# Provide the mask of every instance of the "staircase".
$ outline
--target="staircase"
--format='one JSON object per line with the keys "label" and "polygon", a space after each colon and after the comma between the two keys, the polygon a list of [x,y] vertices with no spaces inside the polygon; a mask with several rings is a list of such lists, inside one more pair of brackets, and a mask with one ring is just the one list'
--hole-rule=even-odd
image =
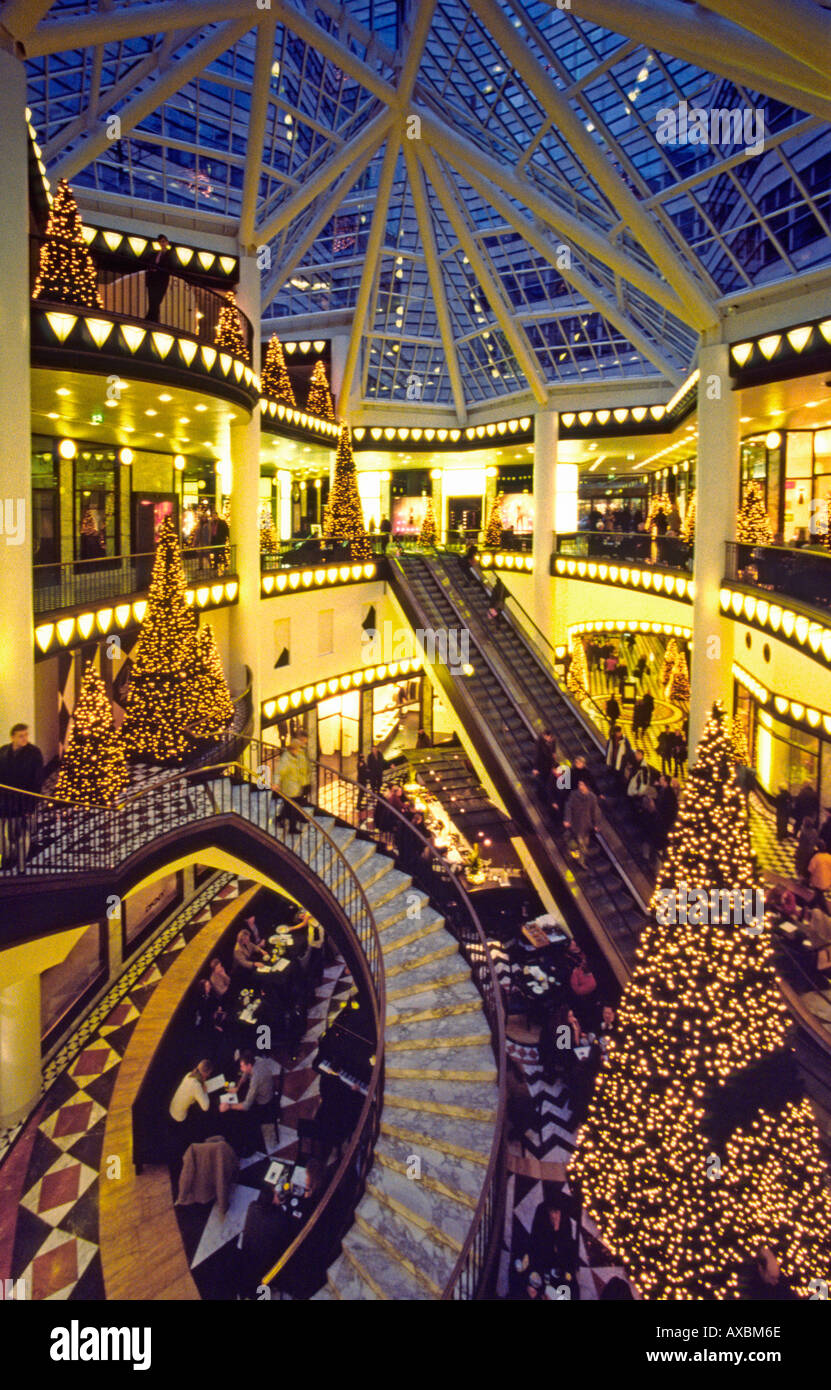
{"label": "staircase", "polygon": [[[480,997],[459,947],[425,897],[373,842],[357,838],[353,829],[337,826],[333,818],[318,814],[313,818],[345,854],[365,889],[382,944],[386,982],[385,1071],[383,1116],[372,1169],[338,1259],[329,1267],[327,1283],[313,1298],[320,1300],[421,1300],[440,1299],[463,1247],[477,1205],[492,1149],[497,1111],[497,1070]],[[306,829],[298,853],[315,870],[315,852]]]}

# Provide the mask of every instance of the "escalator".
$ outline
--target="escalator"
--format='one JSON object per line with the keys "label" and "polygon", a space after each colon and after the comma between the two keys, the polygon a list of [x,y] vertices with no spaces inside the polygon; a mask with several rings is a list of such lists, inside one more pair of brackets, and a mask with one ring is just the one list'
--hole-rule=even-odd
{"label": "escalator", "polygon": [[511,673],[491,642],[483,624],[450,582],[446,571],[423,556],[410,554],[397,557],[390,563],[391,586],[411,626],[438,632],[469,631],[468,670],[454,674],[445,666],[434,666],[434,675],[461,721],[506,808],[521,831],[529,852],[578,939],[589,931],[620,984],[626,978],[646,915],[646,903],[616,859],[603,833],[593,841],[584,866],[574,864],[567,852],[564,837],[544,803],[528,796],[533,783],[536,735],[543,723],[535,708],[545,700],[546,724],[555,722],[550,690],[544,671],[530,669],[535,663],[526,648],[515,655],[523,657],[522,691],[513,688],[519,668]]}

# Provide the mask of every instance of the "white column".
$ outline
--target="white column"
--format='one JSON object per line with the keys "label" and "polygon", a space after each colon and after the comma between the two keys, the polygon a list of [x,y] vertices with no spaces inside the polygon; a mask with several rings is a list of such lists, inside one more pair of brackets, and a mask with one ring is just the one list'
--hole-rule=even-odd
{"label": "white column", "polygon": [[552,601],[552,579],[550,573],[550,563],[554,545],[553,535],[555,526],[556,477],[559,417],[557,411],[539,411],[535,417],[533,488],[534,522],[533,539],[534,591],[534,621],[549,640],[553,640]]}
{"label": "white column", "polygon": [[0,281],[3,297],[3,349],[0,353],[0,434],[3,460],[0,504],[3,508],[3,525],[0,540],[0,648],[3,658],[0,686],[0,741],[6,742],[12,723],[29,722],[33,742],[39,740],[35,721],[35,695],[32,568],[30,354],[30,306],[28,252],[26,89],[23,62],[0,50],[0,128],[3,132],[3,154],[0,160],[0,205],[3,211],[3,234],[0,238]]}
{"label": "white column", "polygon": [[333,333],[331,337],[331,389],[335,402],[336,415],[340,418],[348,418],[347,402],[340,400],[340,395],[350,336],[348,332]]}
{"label": "white column", "polygon": [[[246,665],[251,669],[255,736],[259,735],[260,702],[264,697],[261,689],[260,574],[259,534],[260,412],[257,405],[250,419],[230,426],[230,447],[233,483],[231,517],[232,539],[235,544],[240,587],[238,604],[231,610],[230,649],[232,660],[231,680],[235,689],[240,690]],[[254,330],[252,367],[259,374],[260,365],[260,274],[254,257],[240,253],[239,306],[253,322]]]}
{"label": "white column", "polygon": [[38,1098],[41,1087],[41,991],[40,974],[35,974],[0,988],[0,1128],[12,1125],[25,1118]]}
{"label": "white column", "polygon": [[725,542],[734,538],[739,486],[739,394],[731,390],[728,345],[718,344],[701,348],[699,356],[698,414],[697,515],[694,555],[693,639],[689,733],[690,763],[714,701],[722,699],[729,715],[732,701],[732,624],[721,614],[719,597],[725,566]]}

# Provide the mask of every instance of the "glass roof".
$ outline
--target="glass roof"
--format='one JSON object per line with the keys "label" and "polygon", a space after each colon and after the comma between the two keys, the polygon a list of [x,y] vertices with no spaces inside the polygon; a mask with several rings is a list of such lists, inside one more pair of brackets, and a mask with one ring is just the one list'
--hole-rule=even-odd
{"label": "glass roof", "polygon": [[[269,248],[262,260],[263,319],[361,309],[354,386],[366,402],[419,400],[464,409],[532,388],[539,401],[551,385],[611,380],[650,380],[678,385],[694,362],[700,331],[718,321],[721,297],[765,288],[831,262],[831,96],[817,64],[774,48],[761,17],[755,35],[685,0],[663,0],[662,47],[651,47],[641,5],[587,0],[573,10],[542,0],[360,0],[278,3],[253,15],[249,0],[59,2],[3,8],[43,12],[37,28],[25,35],[30,106],[50,177],[149,206],[217,216],[217,227],[238,224],[245,245]],[[698,110],[710,118],[708,143],[666,138],[666,127]],[[607,13],[620,32],[596,22]]]}

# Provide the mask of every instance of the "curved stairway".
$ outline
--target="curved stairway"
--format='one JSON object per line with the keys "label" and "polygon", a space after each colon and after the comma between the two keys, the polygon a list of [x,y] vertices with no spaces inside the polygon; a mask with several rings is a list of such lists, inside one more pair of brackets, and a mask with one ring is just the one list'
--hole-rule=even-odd
{"label": "curved stairway", "polygon": [[[332,818],[316,813],[315,819],[345,854],[362,883],[375,919],[384,953],[387,1002],[383,1115],[373,1166],[339,1257],[329,1269],[327,1283],[313,1298],[321,1300],[393,1299],[418,1300],[440,1298],[460,1253],[478,1201],[492,1147],[497,1110],[497,1071],[480,997],[458,945],[424,895],[371,840],[358,839],[353,829],[337,826]],[[313,870],[315,855],[306,853],[306,831],[300,853]]]}

